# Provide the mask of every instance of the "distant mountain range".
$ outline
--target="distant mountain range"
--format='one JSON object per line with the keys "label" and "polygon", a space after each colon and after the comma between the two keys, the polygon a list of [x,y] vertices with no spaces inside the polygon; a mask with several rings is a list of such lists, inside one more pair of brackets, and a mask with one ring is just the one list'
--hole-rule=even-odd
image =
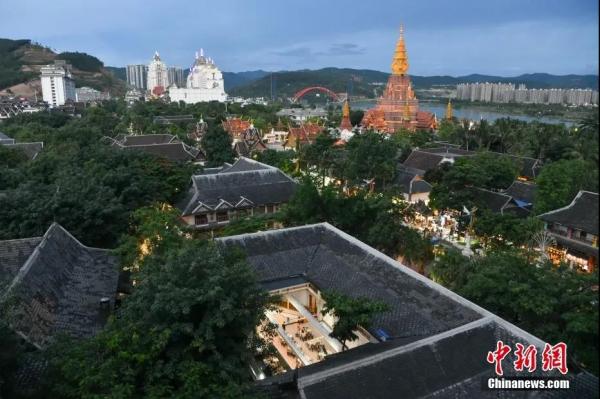
{"label": "distant mountain range", "polygon": [[[270,96],[272,86],[276,95],[288,97],[305,87],[314,86],[324,86],[336,92],[350,92],[355,96],[375,97],[380,95],[390,74],[379,71],[368,70],[329,68],[324,68],[317,70],[283,71],[271,74],[266,71],[263,77],[231,86],[229,94],[252,97],[257,96]],[[545,73],[535,73],[509,77],[474,74],[456,77],[448,76],[410,76],[414,89],[429,89],[437,87],[452,87],[460,83],[493,82],[524,84],[529,88],[593,88],[598,89],[598,75],[553,75]]]}
{"label": "distant mountain range", "polygon": [[[73,65],[73,72],[77,87],[89,86],[118,95],[125,92],[126,68],[105,66],[95,57],[84,53],[72,52],[57,54],[48,48],[25,39],[21,40],[0,39],[0,91],[6,88],[19,95],[27,95],[39,90],[39,70],[41,66],[52,62],[56,59],[65,59]],[[270,97],[272,93],[279,97],[289,97],[303,88],[311,86],[324,86],[336,92],[349,92],[354,96],[375,97],[381,94],[389,77],[388,73],[374,70],[342,68],[323,68],[316,70],[305,70],[270,72],[262,70],[239,72],[223,72],[226,90],[229,95],[251,97]],[[456,77],[448,76],[411,76],[413,87],[418,90],[440,87],[450,88],[460,83],[487,82],[523,83],[530,88],[598,88],[598,75],[566,75],[560,76],[543,73],[536,73],[510,77],[474,74]]]}
{"label": "distant mountain range", "polygon": [[[272,88],[275,96],[289,97],[303,88],[311,86],[324,86],[336,92],[343,92],[350,91],[354,96],[375,97],[380,95],[389,76],[388,73],[373,70],[342,68],[324,68],[316,70],[305,70],[270,72],[262,70],[239,72],[223,72],[225,84],[225,89],[229,95],[252,97],[270,97]],[[429,89],[437,87],[452,87],[460,83],[491,82],[498,82],[519,84],[523,83],[529,88],[598,88],[598,75],[554,75],[543,73],[535,73],[509,77],[475,74],[456,77],[448,76],[411,76],[411,80],[415,89]],[[125,80],[125,68],[106,67],[120,78]]]}

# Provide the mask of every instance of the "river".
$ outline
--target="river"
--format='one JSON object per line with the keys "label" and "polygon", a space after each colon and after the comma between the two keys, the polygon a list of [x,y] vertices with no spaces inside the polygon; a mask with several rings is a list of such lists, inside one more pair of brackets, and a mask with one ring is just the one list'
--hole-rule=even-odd
{"label": "river", "polygon": [[[504,113],[502,112],[485,110],[479,107],[462,105],[458,108],[453,108],[453,115],[459,119],[465,119],[477,121],[483,119],[492,122],[498,119],[507,117],[528,122],[535,121],[554,124],[558,124],[562,123],[570,127],[574,122],[556,117],[538,117],[519,114]],[[421,101],[418,109],[434,113],[440,121],[444,116],[446,111],[446,104]],[[365,110],[373,107],[375,104],[375,100],[364,100],[351,103],[352,108]]]}

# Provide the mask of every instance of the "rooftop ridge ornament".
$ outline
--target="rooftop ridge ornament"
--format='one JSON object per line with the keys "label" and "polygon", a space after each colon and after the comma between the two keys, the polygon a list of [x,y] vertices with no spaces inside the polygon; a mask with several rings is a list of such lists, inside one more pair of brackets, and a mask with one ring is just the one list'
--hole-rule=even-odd
{"label": "rooftop ridge ornament", "polygon": [[402,24],[400,27],[400,36],[397,43],[391,67],[393,75],[406,75],[408,71],[409,66],[408,61],[404,39],[404,29]]}

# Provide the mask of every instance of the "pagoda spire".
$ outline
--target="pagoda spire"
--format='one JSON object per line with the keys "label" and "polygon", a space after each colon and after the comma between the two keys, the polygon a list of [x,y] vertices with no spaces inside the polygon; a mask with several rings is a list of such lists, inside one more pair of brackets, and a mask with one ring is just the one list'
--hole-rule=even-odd
{"label": "pagoda spire", "polygon": [[448,102],[446,109],[446,113],[445,117],[447,120],[451,120],[453,117],[453,111],[451,101],[449,97]]}
{"label": "pagoda spire", "polygon": [[340,129],[342,130],[346,129],[348,130],[352,130],[352,125],[350,119],[350,109],[348,100],[345,100],[342,110],[342,119],[340,125]]}
{"label": "pagoda spire", "polygon": [[400,36],[397,43],[391,67],[392,69],[392,74],[397,75],[406,75],[408,71],[409,66],[408,61],[404,39],[404,30],[402,24],[400,27]]}

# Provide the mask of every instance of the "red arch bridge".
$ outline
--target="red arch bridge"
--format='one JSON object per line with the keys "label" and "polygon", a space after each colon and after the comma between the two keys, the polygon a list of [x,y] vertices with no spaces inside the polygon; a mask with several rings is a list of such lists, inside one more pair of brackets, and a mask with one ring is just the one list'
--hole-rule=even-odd
{"label": "red arch bridge", "polygon": [[328,95],[332,100],[337,102],[344,101],[347,97],[347,93],[336,93],[329,89],[321,86],[311,86],[313,87],[308,87],[301,90],[296,93],[295,94],[292,99],[292,102],[296,103],[297,101],[305,95],[310,92],[319,92]]}

